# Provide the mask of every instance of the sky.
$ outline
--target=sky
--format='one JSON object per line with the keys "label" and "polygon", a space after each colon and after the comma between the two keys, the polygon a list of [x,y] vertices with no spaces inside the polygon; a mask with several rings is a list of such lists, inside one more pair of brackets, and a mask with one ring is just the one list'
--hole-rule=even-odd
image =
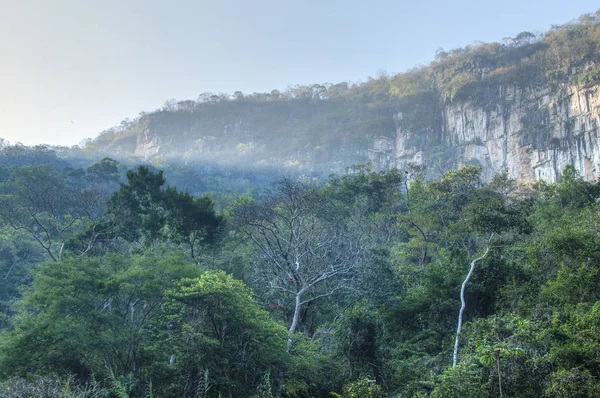
{"label": "sky", "polygon": [[74,145],[144,111],[154,111],[170,99],[196,99],[201,93],[268,92],[297,84],[359,82],[383,72],[398,73],[430,62],[439,48],[448,50],[481,41],[492,42],[515,36],[522,31],[541,32],[598,9],[597,0],[507,0],[499,1],[471,0],[389,0],[161,0],[0,0],[0,138],[26,144]]}

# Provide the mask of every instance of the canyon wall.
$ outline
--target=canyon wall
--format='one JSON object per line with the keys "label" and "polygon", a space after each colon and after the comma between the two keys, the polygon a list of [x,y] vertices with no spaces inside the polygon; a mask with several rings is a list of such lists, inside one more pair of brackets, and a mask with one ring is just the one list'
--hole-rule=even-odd
{"label": "canyon wall", "polygon": [[371,111],[355,103],[322,99],[277,103],[234,103],[212,104],[210,109],[170,112],[164,111],[148,116],[117,135],[103,148],[117,154],[135,156],[160,166],[166,162],[180,161],[186,164],[209,163],[240,167],[267,167],[285,173],[327,174],[344,172],[346,167],[370,162],[375,170],[405,167],[410,164],[421,165],[429,178],[438,178],[447,171],[463,164],[480,164],[485,180],[504,170],[514,179],[555,181],[567,165],[572,165],[586,180],[595,181],[600,174],[600,85],[582,86],[576,85],[525,87],[514,85],[490,86],[486,95],[457,100],[444,99],[439,95],[396,106],[392,101],[385,110]]}
{"label": "canyon wall", "polygon": [[378,168],[403,167],[410,163],[423,166],[430,177],[436,177],[461,164],[476,164],[482,167],[484,178],[488,180],[495,174],[507,170],[510,177],[520,180],[538,180],[555,181],[567,165],[573,165],[586,180],[594,181],[600,176],[600,138],[598,128],[600,124],[600,85],[589,87],[570,86],[552,90],[548,87],[523,89],[517,86],[498,87],[497,95],[483,103],[472,100],[448,102],[440,106],[437,121],[432,128],[407,127],[406,119],[411,116],[399,111],[394,117],[397,128],[394,139],[383,137],[374,140],[369,151],[369,158]]}

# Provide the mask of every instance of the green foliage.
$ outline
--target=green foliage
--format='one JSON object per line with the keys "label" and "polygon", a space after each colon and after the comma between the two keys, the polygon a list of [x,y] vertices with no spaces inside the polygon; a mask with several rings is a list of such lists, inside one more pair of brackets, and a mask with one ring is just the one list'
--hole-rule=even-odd
{"label": "green foliage", "polygon": [[[171,299],[169,321],[170,327],[165,348],[175,359],[174,371],[191,382],[205,371],[210,376],[211,394],[218,392],[227,395],[241,396],[250,388],[254,388],[264,381],[260,374],[277,368],[283,359],[287,337],[283,327],[269,319],[267,312],[260,308],[254,299],[252,292],[241,282],[221,271],[207,271],[197,278],[184,280],[167,293]],[[189,393],[180,389],[182,396]]]}
{"label": "green foliage", "polygon": [[552,374],[551,381],[545,392],[547,397],[568,398],[584,398],[598,396],[600,393],[600,385],[596,379],[592,376],[588,370],[581,371],[579,368],[574,368],[569,370],[560,370]]}
{"label": "green foliage", "polygon": [[66,372],[85,377],[91,373],[105,374],[107,370],[119,377],[133,373],[139,376],[139,370],[145,360],[144,350],[147,343],[144,339],[144,332],[151,319],[159,314],[164,292],[180,278],[198,275],[198,267],[188,263],[179,255],[154,256],[146,255],[127,258],[120,256],[110,256],[103,260],[86,258],[55,263],[42,264],[34,272],[34,278],[31,290],[26,292],[20,305],[14,329],[2,336],[2,354],[0,358],[0,368],[5,375],[47,374],[53,372]]}
{"label": "green foliage", "polygon": [[101,208],[101,199],[92,191],[83,191],[75,187],[70,186],[64,176],[50,165],[14,167],[11,171],[11,179],[3,185],[3,192],[0,196],[0,217],[4,223],[16,231],[24,230],[28,232],[54,261],[61,261],[65,252],[65,246],[69,237],[75,235],[80,231],[95,223]]}
{"label": "green foliage", "polygon": [[343,387],[344,393],[345,394],[341,395],[336,393],[331,393],[332,396],[338,398],[384,398],[386,395],[380,385],[376,384],[375,380],[364,377],[356,381],[348,384]]}
{"label": "green foliage", "polygon": [[46,398],[103,398],[109,396],[110,390],[104,388],[98,383],[94,381],[86,384],[79,383],[71,376],[61,378],[54,375],[46,377],[36,377],[31,380],[20,378],[12,378],[0,383],[0,395],[4,398],[21,398],[25,397]]}
{"label": "green foliage", "polygon": [[481,368],[474,364],[462,362],[456,366],[447,368],[438,378],[435,388],[429,396],[433,398],[453,398],[480,397],[482,398],[491,396],[484,386],[484,374]]}
{"label": "green foliage", "polygon": [[91,182],[96,183],[103,183],[116,182],[119,178],[119,174],[118,163],[116,160],[106,157],[97,162],[93,164],[87,168],[87,177]]}
{"label": "green foliage", "polygon": [[274,396],[272,392],[272,388],[270,378],[270,372],[266,372],[263,376],[263,377],[260,383],[257,387],[256,389],[256,393],[251,397],[253,398],[274,398]]}
{"label": "green foliage", "polygon": [[27,285],[30,281],[30,271],[35,265],[44,260],[44,254],[43,250],[26,231],[22,230],[15,231],[7,225],[0,229],[0,329],[5,328],[9,323],[13,314],[11,307],[11,303],[21,296],[20,286]]}
{"label": "green foliage", "polygon": [[554,315],[552,332],[554,333],[558,341],[550,350],[549,357],[554,361],[560,364],[560,367],[567,370],[578,366],[590,370],[595,377],[600,367],[600,332],[597,327],[600,317],[600,301],[592,304],[586,303],[579,304],[568,312],[562,313],[556,312]]}
{"label": "green foliage", "polygon": [[138,240],[142,235],[146,244],[151,244],[159,238],[165,221],[165,212],[161,205],[164,197],[164,193],[162,188],[166,181],[162,171],[155,173],[145,166],[139,166],[137,172],[130,169],[127,173],[127,184],[121,184],[121,188],[110,197],[108,212],[117,222],[120,235],[130,241]]}
{"label": "green foliage", "polygon": [[215,213],[213,201],[206,196],[194,197],[187,192],[182,192],[172,187],[162,188],[166,182],[162,171],[154,172],[145,166],[139,166],[137,171],[129,170],[127,176],[128,184],[121,184],[120,189],[111,196],[108,202],[108,214],[111,220],[116,226],[116,236],[123,238],[130,242],[140,242],[144,247],[149,247],[161,240],[170,240],[176,243],[184,243],[189,246],[192,259],[197,253],[198,246],[205,246],[214,243],[219,235],[223,219]]}
{"label": "green foliage", "polygon": [[341,315],[335,323],[332,337],[335,343],[339,354],[345,358],[350,368],[350,374],[353,380],[366,373],[378,377],[380,374],[381,361],[379,352],[383,330],[383,326],[382,321],[376,309],[369,306],[366,300],[347,310]]}
{"label": "green foliage", "polygon": [[[110,217],[121,229],[107,240],[102,250],[91,250],[81,255],[72,239],[66,240],[62,261],[41,262],[48,252],[26,228],[14,228],[5,216],[0,227],[0,305],[3,329],[0,338],[0,396],[203,397],[234,396],[329,397],[377,397],[384,396],[477,397],[597,396],[600,373],[600,236],[597,229],[599,188],[596,183],[586,182],[570,167],[559,182],[523,188],[502,174],[485,184],[477,167],[467,166],[448,172],[440,181],[424,181],[418,170],[377,172],[360,166],[320,187],[312,181],[285,180],[266,195],[245,196],[218,215],[212,200],[165,186],[165,176],[148,168],[133,171],[109,202]],[[13,168],[1,181],[3,204],[16,213],[28,215],[27,200],[36,200],[40,222],[53,218],[44,201],[52,202],[59,220],[73,220],[65,192],[86,191],[68,178],[79,169],[58,172],[38,167]],[[493,232],[489,257],[478,263],[465,292],[466,304],[458,365],[450,368],[460,288],[471,260],[485,248]],[[290,334],[296,291],[303,282],[320,281],[301,293],[297,331]],[[73,235],[95,229],[82,218],[72,222]],[[36,193],[34,183],[45,176],[53,185]],[[105,159],[107,181],[114,183],[114,163]],[[376,100],[378,85],[373,81],[364,95]],[[270,244],[272,251],[262,251],[258,244]],[[104,217],[102,205],[95,210],[98,217]],[[518,41],[533,40],[525,34]],[[135,247],[150,246],[145,252]]]}
{"label": "green foliage", "polygon": [[331,355],[332,348],[329,342],[330,333],[327,329],[310,338],[298,332],[292,336],[293,342],[286,358],[284,379],[282,387],[282,397],[298,397],[311,396],[328,397],[330,391],[336,390],[344,381],[344,366],[338,358]]}
{"label": "green foliage", "polygon": [[196,253],[194,249],[199,245],[200,247],[210,245],[215,243],[219,235],[223,222],[223,218],[215,213],[213,201],[206,196],[198,197],[194,197],[186,192],[177,191],[175,188],[170,187],[165,190],[165,205],[167,212],[167,227],[169,230],[169,237],[176,242],[181,243],[185,243],[189,245],[192,259]]}

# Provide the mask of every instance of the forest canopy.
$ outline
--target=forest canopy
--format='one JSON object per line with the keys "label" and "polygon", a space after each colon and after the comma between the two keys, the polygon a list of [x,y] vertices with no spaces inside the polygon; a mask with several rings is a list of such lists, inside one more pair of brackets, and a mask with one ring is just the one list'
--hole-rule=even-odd
{"label": "forest canopy", "polygon": [[447,172],[441,180],[424,180],[418,169],[375,172],[367,166],[357,167],[324,183],[294,178],[284,178],[263,193],[242,195],[217,211],[209,196],[196,196],[166,185],[164,172],[143,166],[128,171],[117,186],[118,163],[104,159],[71,177],[73,169],[48,166],[11,166],[3,176],[1,200],[0,390],[4,396],[238,397],[369,396],[473,397],[498,396],[540,397],[595,396],[599,393],[598,322],[600,256],[597,231],[599,185],[582,179],[573,168],[567,168],[559,182],[520,185],[501,174],[485,184],[476,165]]}
{"label": "forest canopy", "polygon": [[[238,166],[171,164],[161,156],[140,165],[134,155],[93,158],[109,149],[134,147],[151,124],[170,130],[202,123],[202,136],[192,137],[196,146],[210,149],[216,137],[259,125],[276,127],[259,131],[273,149],[283,153],[312,150],[321,163],[341,141],[355,143],[392,133],[403,111],[406,124],[431,129],[439,103],[465,100],[493,104],[499,85],[547,86],[554,90],[600,83],[600,11],[540,34],[523,32],[500,43],[482,43],[448,51],[440,49],[431,64],[395,75],[384,74],[361,83],[314,84],[265,93],[201,94],[197,100],[168,101],[163,108],[126,121],[72,152],[47,146],[27,147],[0,141],[0,397],[341,397],[600,397],[600,184],[585,179],[569,164],[556,182],[524,182],[510,179],[506,170],[485,181],[477,164],[440,171],[439,179],[426,178],[425,170],[413,164],[379,171],[367,163],[327,177],[295,173],[281,176],[283,168],[259,174]],[[254,156],[252,142],[234,143],[235,156]],[[172,145],[164,136],[160,145]]]}

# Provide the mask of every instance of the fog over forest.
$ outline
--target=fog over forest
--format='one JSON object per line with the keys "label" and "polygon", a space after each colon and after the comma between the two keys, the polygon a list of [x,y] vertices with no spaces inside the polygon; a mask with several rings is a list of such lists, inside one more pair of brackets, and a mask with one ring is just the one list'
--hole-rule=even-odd
{"label": "fog over forest", "polygon": [[196,99],[167,101],[163,107],[129,119],[76,146],[24,145],[0,139],[0,397],[259,397],[423,397],[600,397],[600,184],[600,10],[541,33],[522,32],[498,41],[438,52],[430,64],[396,74],[384,73],[360,83],[308,83],[262,93],[203,93]]}

